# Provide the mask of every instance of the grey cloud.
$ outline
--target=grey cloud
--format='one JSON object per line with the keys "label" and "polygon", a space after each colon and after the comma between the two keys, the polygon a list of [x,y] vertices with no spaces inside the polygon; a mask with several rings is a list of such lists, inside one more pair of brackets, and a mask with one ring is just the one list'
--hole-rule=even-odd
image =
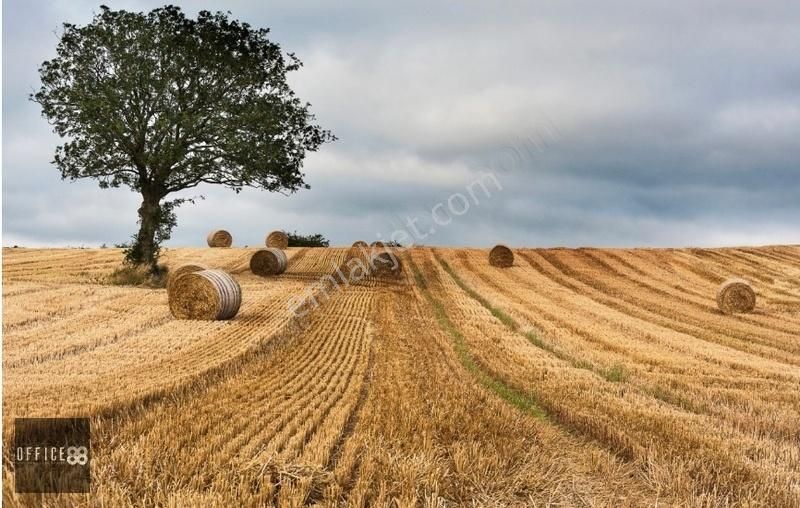
{"label": "grey cloud", "polygon": [[[222,188],[199,188],[208,199],[178,210],[179,225],[169,245],[200,245],[210,227],[232,229],[237,244],[261,244],[264,232],[277,227],[324,233],[338,244],[389,235],[409,217],[418,217],[424,230],[434,226],[429,209],[463,189],[482,171],[494,171],[505,187],[421,242],[437,244],[486,245],[502,240],[515,245],[708,245],[800,242],[797,218],[800,214],[800,59],[800,40],[796,36],[800,7],[796,2],[709,1],[705,2],[523,2],[405,3],[249,2],[241,0],[217,5],[254,25],[271,27],[274,38],[306,63],[291,79],[300,97],[311,102],[320,124],[335,131],[341,140],[309,158],[305,170],[313,189],[288,197],[247,190],[238,196]],[[125,190],[101,191],[91,182],[64,183],[49,163],[57,140],[26,95],[36,84],[38,64],[53,54],[59,22],[87,22],[98,4],[87,2],[4,2],[3,86],[3,240],[43,244],[110,243],[127,239],[135,230],[137,198]],[[111,2],[113,8],[148,10],[160,2]],[[186,1],[183,8],[191,13],[208,4]],[[521,150],[522,157],[509,158],[509,149]],[[540,150],[525,144],[545,139]]]}

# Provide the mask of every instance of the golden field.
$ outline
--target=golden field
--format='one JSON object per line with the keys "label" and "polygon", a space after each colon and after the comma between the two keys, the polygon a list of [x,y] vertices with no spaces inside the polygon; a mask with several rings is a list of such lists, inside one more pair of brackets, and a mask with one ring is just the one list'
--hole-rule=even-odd
{"label": "golden field", "polygon": [[[88,416],[92,418],[92,494],[16,495],[10,455],[4,456],[4,501],[8,506],[121,505],[168,506],[800,506],[800,246],[727,249],[514,249],[515,264],[509,269],[492,268],[482,249],[418,248],[399,250],[404,269],[400,280],[372,278],[328,290],[320,306],[301,319],[291,317],[288,302],[349,259],[350,249],[287,249],[288,268],[280,277],[258,278],[247,268],[252,249],[169,249],[162,260],[170,267],[192,261],[231,272],[243,288],[243,304],[233,321],[178,321],[170,316],[165,290],[108,285],[104,278],[122,262],[119,249],[3,249],[3,417],[5,450],[12,444],[14,417]],[[714,293],[721,282],[732,275],[749,279],[758,296],[756,312],[729,316],[717,311]]]}

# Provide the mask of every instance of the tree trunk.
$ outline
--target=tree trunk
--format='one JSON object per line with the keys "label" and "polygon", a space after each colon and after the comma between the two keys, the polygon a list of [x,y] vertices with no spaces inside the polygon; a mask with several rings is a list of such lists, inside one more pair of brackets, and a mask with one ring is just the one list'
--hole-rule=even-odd
{"label": "tree trunk", "polygon": [[159,226],[159,218],[161,209],[160,204],[160,197],[143,192],[143,200],[138,212],[140,220],[140,228],[136,238],[137,245],[134,245],[134,249],[135,257],[133,261],[143,266],[148,267],[151,272],[157,272],[157,247],[155,238],[156,232]]}

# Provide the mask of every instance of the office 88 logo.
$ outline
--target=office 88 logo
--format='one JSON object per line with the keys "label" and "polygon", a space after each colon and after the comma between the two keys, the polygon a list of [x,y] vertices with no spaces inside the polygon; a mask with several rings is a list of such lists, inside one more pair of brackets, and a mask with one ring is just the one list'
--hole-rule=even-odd
{"label": "office 88 logo", "polygon": [[87,493],[90,488],[90,426],[88,418],[16,418],[15,423],[15,437],[14,460],[15,490],[19,493]]}

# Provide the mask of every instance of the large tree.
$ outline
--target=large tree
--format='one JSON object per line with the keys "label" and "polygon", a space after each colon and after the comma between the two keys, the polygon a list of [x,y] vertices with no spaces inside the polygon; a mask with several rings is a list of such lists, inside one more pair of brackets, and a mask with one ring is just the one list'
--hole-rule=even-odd
{"label": "large tree", "polygon": [[141,194],[142,202],[138,211],[140,228],[126,252],[127,260],[156,270],[160,242],[168,238],[175,223],[174,209],[187,199],[164,200],[169,195],[204,183],[225,185],[238,193],[245,186],[290,193],[307,186],[301,169],[305,155],[335,137],[315,124],[307,103],[297,98],[285,80],[288,72],[298,69],[302,63],[292,54],[283,54],[279,45],[267,39],[268,29],[257,29],[221,13],[200,12],[196,19],[189,18],[176,6],[166,6],[147,13],[112,10],[103,5],[88,26],[65,25],[54,57],[40,66],[41,88],[30,96],[65,142],[57,147],[54,160],[64,179],[96,178],[101,188],[127,186]]}

